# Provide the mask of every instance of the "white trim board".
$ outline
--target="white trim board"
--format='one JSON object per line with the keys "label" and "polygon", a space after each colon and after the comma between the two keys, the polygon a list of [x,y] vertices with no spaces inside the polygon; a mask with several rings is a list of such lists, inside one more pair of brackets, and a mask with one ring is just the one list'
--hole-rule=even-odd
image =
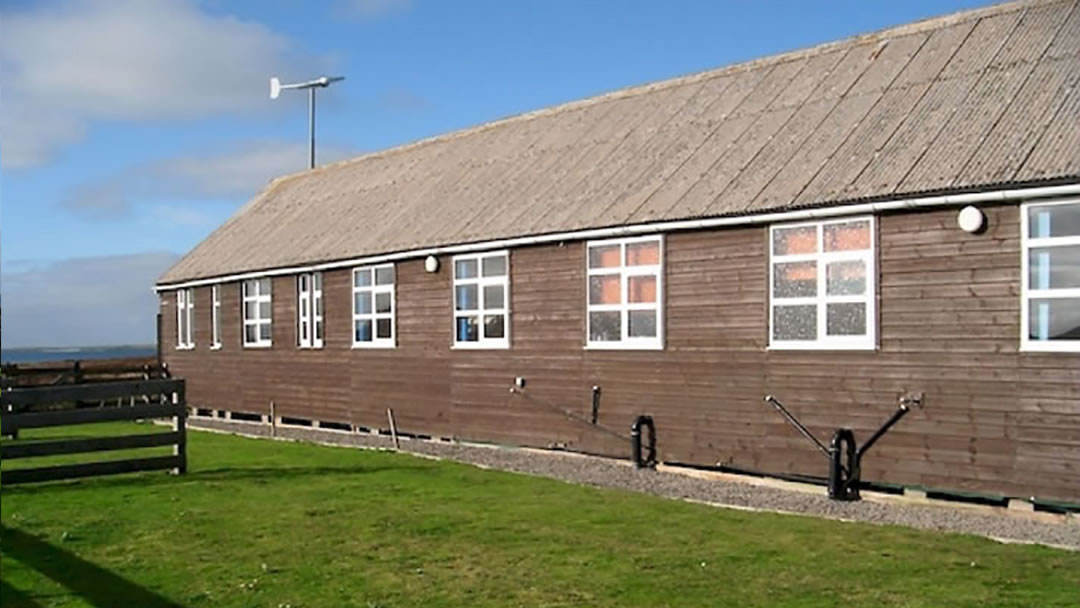
{"label": "white trim board", "polygon": [[911,209],[946,207],[983,203],[1015,202],[1051,197],[1080,195],[1080,183],[1075,184],[902,199],[889,201],[838,206],[696,220],[678,220],[546,234],[410,250],[386,254],[367,256],[329,262],[275,268],[155,285],[155,292],[238,281],[253,278],[286,275],[332,269],[368,265],[435,255],[477,252],[531,245],[648,234],[731,226],[768,224],[795,220],[829,218]]}

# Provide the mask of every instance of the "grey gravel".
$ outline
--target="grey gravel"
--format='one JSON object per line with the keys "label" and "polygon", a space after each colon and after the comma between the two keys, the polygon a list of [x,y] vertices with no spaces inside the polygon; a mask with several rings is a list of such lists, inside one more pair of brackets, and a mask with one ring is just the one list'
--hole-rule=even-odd
{"label": "grey gravel", "polygon": [[[977,511],[949,505],[900,504],[869,501],[849,502],[831,501],[821,489],[821,494],[723,480],[705,479],[671,471],[635,470],[627,461],[546,450],[535,450],[442,441],[403,439],[400,444],[403,452],[451,460],[482,467],[552,478],[590,486],[622,489],[672,498],[703,502],[724,506],[816,516],[847,521],[855,521],[979,535],[1002,541],[1042,544],[1065,549],[1080,550],[1080,518],[1073,516],[1028,515],[1011,513],[1003,509],[981,509]],[[370,448],[392,448],[391,438],[383,435],[353,433],[280,425],[276,430],[276,438]],[[271,436],[270,425],[192,417],[189,426],[259,437]]]}

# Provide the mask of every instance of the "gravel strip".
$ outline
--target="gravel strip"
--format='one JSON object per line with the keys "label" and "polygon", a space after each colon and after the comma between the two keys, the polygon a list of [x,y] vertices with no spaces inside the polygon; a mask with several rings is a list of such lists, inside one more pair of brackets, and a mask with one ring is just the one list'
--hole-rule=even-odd
{"label": "gravel strip", "polygon": [[[902,504],[869,501],[841,502],[828,499],[823,490],[819,494],[724,480],[709,479],[668,471],[635,470],[628,461],[561,452],[433,441],[401,439],[403,452],[457,461],[477,466],[557,479],[592,486],[623,489],[661,496],[731,507],[816,516],[839,520],[865,522],[978,535],[1009,542],[1034,543],[1080,551],[1080,517],[1027,517],[1000,509],[992,513],[946,505]],[[388,436],[349,433],[298,427],[277,427],[277,438],[370,448],[390,448],[393,444]],[[259,437],[270,437],[269,425],[190,417],[189,426]]]}

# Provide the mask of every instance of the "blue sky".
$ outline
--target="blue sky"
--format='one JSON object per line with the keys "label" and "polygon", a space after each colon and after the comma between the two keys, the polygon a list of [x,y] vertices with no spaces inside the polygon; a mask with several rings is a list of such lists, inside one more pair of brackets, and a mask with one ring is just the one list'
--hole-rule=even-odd
{"label": "blue sky", "polygon": [[295,93],[269,101],[267,80],[274,74],[290,79],[342,73],[348,79],[321,93],[318,116],[319,159],[326,162],[626,86],[660,80],[984,4],[967,0],[690,2],[569,0],[526,1],[344,0],[321,2],[266,0],[261,2],[120,0],[33,2],[6,0],[0,7],[0,283],[9,318],[2,346],[133,343],[153,341],[153,280],[273,177],[306,167],[306,98]]}

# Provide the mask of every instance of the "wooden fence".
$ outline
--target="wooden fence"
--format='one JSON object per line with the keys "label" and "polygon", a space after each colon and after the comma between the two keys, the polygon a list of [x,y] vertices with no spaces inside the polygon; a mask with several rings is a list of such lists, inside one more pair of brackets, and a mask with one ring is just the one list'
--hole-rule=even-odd
{"label": "wooden fence", "polygon": [[168,370],[153,357],[138,357],[94,360],[73,360],[14,364],[6,363],[0,366],[2,388],[37,386],[44,386],[98,382],[114,382],[128,380],[163,378],[169,377]]}
{"label": "wooden fence", "polygon": [[[0,474],[0,484],[12,484],[65,479],[141,471],[170,469],[179,474],[186,472],[186,414],[185,385],[183,379],[153,379],[129,381],[57,386],[21,387],[2,390],[0,398],[3,413],[0,423],[3,434],[17,437],[19,430],[115,421],[129,421],[143,419],[174,418],[171,432],[88,438],[72,438],[32,441],[14,439],[0,444],[0,459],[4,460],[165,446],[174,446],[172,455],[4,470]],[[59,403],[107,403],[115,401],[126,405],[75,409],[71,408],[33,411],[39,407]]]}

